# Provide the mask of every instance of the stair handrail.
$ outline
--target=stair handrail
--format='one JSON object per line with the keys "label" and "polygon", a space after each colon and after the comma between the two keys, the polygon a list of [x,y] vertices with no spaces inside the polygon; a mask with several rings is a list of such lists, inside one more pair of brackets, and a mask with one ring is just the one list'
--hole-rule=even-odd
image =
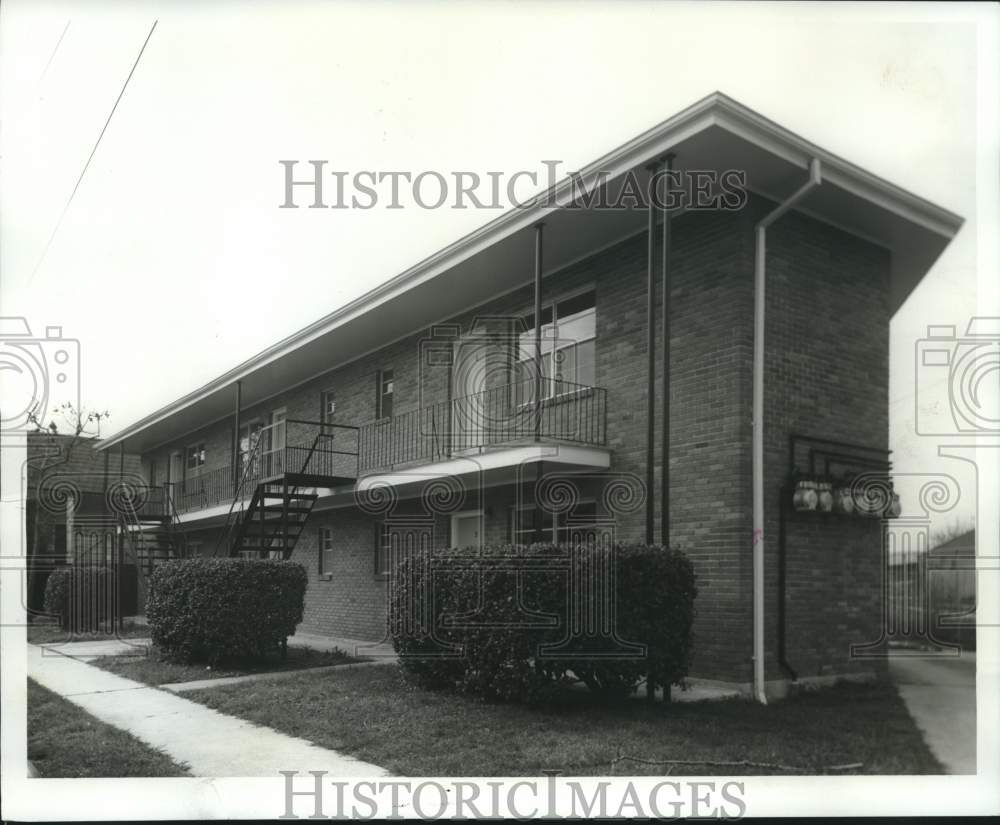
{"label": "stair handrail", "polygon": [[169,518],[169,530],[171,538],[171,544],[178,551],[181,558],[187,558],[187,546],[186,535],[181,528],[181,523],[178,512],[175,505],[173,494],[173,483],[167,483],[163,485],[164,495],[167,502],[165,515]]}
{"label": "stair handrail", "polygon": [[[263,449],[265,438],[258,438],[252,449],[247,456],[247,464],[227,516],[223,532],[213,554],[218,556],[220,547],[226,545],[230,554],[243,532],[239,532],[234,539],[233,530],[239,526],[240,531],[246,531],[247,523],[245,519],[233,520],[234,512],[241,515],[248,511],[252,514],[256,504],[263,507],[263,483],[259,483],[249,503],[244,507],[244,489],[249,472],[253,465],[253,460],[256,454]],[[352,430],[359,434],[359,426],[293,419],[285,419],[286,424],[305,424],[319,429],[310,446],[297,474],[307,475],[306,471],[317,449],[320,439],[332,438],[333,434],[323,432],[327,428]],[[287,477],[289,473],[287,462],[289,448],[286,440],[283,452],[281,475],[285,477],[283,484],[287,484]],[[287,507],[287,501],[284,496],[286,492],[290,496],[298,492],[301,482],[297,482],[293,487],[283,490],[283,507]],[[272,536],[258,548],[262,553],[274,541]],[[330,451],[359,457],[359,445],[354,452],[342,451]],[[237,501],[241,506],[236,510]],[[265,518],[262,511],[261,519]]]}
{"label": "stair handrail", "polygon": [[243,491],[247,481],[250,476],[250,472],[254,465],[254,459],[264,441],[259,437],[253,445],[252,449],[248,451],[246,458],[246,465],[235,490],[234,497],[228,512],[222,532],[212,555],[217,556],[221,547],[225,546],[231,549],[232,530],[236,523],[232,520],[237,503],[241,504],[238,512],[243,513]]}
{"label": "stair handrail", "polygon": [[137,584],[140,589],[139,595],[141,603],[145,603],[148,592],[148,576],[145,568],[148,560],[144,551],[144,539],[142,526],[133,502],[133,497],[125,492],[126,488],[121,486],[122,495],[107,500],[116,516],[116,520],[123,539],[123,549],[126,544],[135,563],[137,578]]}
{"label": "stair handrail", "polygon": [[[334,438],[335,433],[324,433],[324,428],[353,430],[359,434],[360,428],[352,425],[338,424],[331,422],[318,422],[299,419],[286,419],[285,424],[300,424],[312,426],[319,428],[298,471],[298,475],[306,475],[307,469],[321,439]],[[283,509],[288,507],[287,499],[298,493],[301,484],[297,482],[294,486],[283,491]],[[269,548],[273,542],[274,537],[270,536],[260,548],[261,552]],[[287,476],[287,460],[283,459],[283,467]],[[354,455],[360,456],[360,443]],[[286,442],[285,448],[286,454],[288,446]],[[283,513],[283,518],[287,517]]]}
{"label": "stair handrail", "polygon": [[[300,475],[304,474],[315,452],[320,439],[326,437],[322,430],[323,426],[336,426],[327,424],[323,422],[304,422],[297,419],[293,419],[288,423],[305,423],[318,425],[320,429],[314,438],[312,443],[302,464],[298,471]],[[284,491],[282,506],[287,509],[288,503],[288,498],[296,494],[300,485],[297,482],[292,488]],[[266,543],[262,544],[261,551],[268,549],[273,542],[273,535],[267,539]],[[283,465],[287,462],[283,458]],[[287,517],[283,513],[283,519]],[[285,448],[287,453],[287,442]]]}

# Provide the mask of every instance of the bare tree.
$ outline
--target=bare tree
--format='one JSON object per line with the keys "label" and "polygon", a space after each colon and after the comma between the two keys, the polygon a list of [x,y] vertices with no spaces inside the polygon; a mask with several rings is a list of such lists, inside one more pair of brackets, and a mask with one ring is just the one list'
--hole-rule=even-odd
{"label": "bare tree", "polygon": [[933,531],[931,535],[931,547],[934,548],[965,534],[975,529],[975,516],[957,517],[943,527]]}
{"label": "bare tree", "polygon": [[[39,416],[37,407],[28,414],[28,422],[34,426],[34,431],[28,437],[43,438],[46,443],[36,459],[28,459],[33,469],[37,470],[37,480],[35,490],[29,556],[36,557],[40,546],[43,529],[51,527],[53,521],[45,517],[44,508],[39,505],[43,490],[58,470],[72,459],[75,450],[84,442],[99,436],[101,421],[109,417],[108,410],[90,410],[76,407],[69,402],[56,408],[54,416],[45,425]],[[40,571],[32,570],[34,566],[29,564],[29,594],[34,592]],[[96,425],[96,432],[90,429]]]}

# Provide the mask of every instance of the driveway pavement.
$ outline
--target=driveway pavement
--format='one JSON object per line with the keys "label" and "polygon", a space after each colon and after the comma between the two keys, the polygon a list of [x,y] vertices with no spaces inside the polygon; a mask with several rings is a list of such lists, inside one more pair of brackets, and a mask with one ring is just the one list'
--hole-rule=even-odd
{"label": "driveway pavement", "polygon": [[976,654],[965,653],[960,657],[923,657],[895,653],[890,660],[890,672],[907,707],[933,753],[950,774],[975,774],[977,737],[976,726]]}

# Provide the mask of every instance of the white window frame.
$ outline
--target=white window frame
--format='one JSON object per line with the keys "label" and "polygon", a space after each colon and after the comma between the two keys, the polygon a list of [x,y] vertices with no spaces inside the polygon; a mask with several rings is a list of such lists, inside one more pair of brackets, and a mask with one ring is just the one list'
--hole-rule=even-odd
{"label": "white window frame", "polygon": [[[557,313],[558,304],[591,292],[594,292],[594,332],[592,336],[573,341],[572,346],[597,340],[597,306],[596,285],[590,284],[579,288],[568,291],[544,302],[542,306],[543,316],[546,309],[551,308],[552,319],[549,323],[542,326],[542,360],[549,359],[549,375],[543,377],[543,401],[586,392],[582,385],[559,392],[555,392],[558,381],[554,367],[555,354],[569,346],[558,347],[560,320]],[[518,365],[531,361],[535,358],[533,337],[535,326],[518,334],[516,360]],[[533,305],[521,313],[522,318],[535,314]],[[521,406],[532,404],[530,400],[517,404]],[[596,342],[595,344],[595,381],[596,379]],[[579,385],[577,381],[567,382]]]}
{"label": "white window frame", "polygon": [[[190,478],[195,478],[202,474],[207,463],[207,451],[206,442],[202,441],[198,441],[185,446],[183,456],[183,469],[185,479]],[[200,460],[194,467],[190,466],[190,458],[192,454],[191,450],[194,450],[194,456],[200,454]]]}

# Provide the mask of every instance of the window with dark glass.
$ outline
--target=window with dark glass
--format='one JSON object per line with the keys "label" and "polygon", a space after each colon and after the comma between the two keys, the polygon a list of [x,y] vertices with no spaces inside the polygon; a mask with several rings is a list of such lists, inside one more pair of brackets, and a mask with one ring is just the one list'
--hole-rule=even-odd
{"label": "window with dark glass", "polygon": [[378,576],[387,575],[393,563],[393,534],[389,526],[385,521],[375,525],[374,573]]}
{"label": "window with dark glass", "polygon": [[320,576],[328,578],[332,575],[333,563],[333,551],[334,545],[332,528],[328,527],[323,527],[319,530],[318,553],[318,572]]}

